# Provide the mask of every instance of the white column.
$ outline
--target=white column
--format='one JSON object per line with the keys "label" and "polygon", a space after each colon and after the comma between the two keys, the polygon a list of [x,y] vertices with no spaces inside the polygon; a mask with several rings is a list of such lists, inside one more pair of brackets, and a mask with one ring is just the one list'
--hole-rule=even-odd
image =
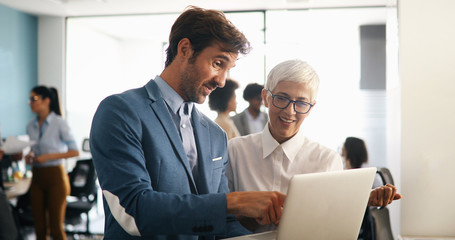
{"label": "white column", "polygon": [[401,190],[404,195],[401,205],[401,221],[402,235],[445,237],[455,237],[455,209],[454,205],[455,193],[455,93],[455,1],[447,0],[402,0],[398,2],[399,38],[399,68],[401,83],[401,133],[402,139],[401,158],[402,162],[401,171]]}
{"label": "white column", "polygon": [[66,51],[65,41],[66,31],[65,17],[60,17],[40,16],[38,23],[38,84],[55,87],[59,91],[62,109],[62,113],[65,114],[66,110],[66,86],[65,82],[66,74],[65,68],[66,57],[65,59]]}

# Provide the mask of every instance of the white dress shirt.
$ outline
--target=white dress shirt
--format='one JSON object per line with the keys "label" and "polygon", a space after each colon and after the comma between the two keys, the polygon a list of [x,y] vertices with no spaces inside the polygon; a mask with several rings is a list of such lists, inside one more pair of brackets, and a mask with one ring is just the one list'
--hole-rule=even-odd
{"label": "white dress shirt", "polygon": [[262,132],[258,133],[231,139],[228,144],[230,161],[226,170],[226,175],[229,181],[229,187],[231,191],[279,191],[283,193],[287,193],[289,182],[292,176],[296,174],[310,173],[343,170],[342,160],[340,156],[337,152],[307,138],[301,130],[293,137],[284,143],[280,144],[272,137],[267,124]]}

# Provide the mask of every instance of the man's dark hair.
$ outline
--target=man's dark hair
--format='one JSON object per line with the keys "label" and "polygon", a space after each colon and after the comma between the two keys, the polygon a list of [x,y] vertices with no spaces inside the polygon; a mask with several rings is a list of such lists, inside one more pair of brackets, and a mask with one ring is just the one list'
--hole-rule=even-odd
{"label": "man's dark hair", "polygon": [[193,53],[192,59],[195,59],[205,48],[219,42],[224,49],[223,51],[235,53],[248,54],[251,48],[250,43],[246,38],[243,33],[238,30],[229,20],[227,20],[223,12],[215,10],[209,10],[197,7],[191,6],[181,14],[173,24],[169,38],[169,46],[166,51],[167,53],[167,58],[165,63],[165,67],[169,66],[172,62],[177,54],[178,43],[184,38],[188,38],[191,42]]}
{"label": "man's dark hair", "polygon": [[243,98],[247,101],[251,99],[255,98],[259,96],[261,96],[261,91],[262,93],[263,86],[256,83],[249,83],[245,88],[243,92]]}
{"label": "man's dark hair", "polygon": [[210,109],[215,111],[218,112],[223,112],[227,110],[229,101],[234,94],[235,91],[239,86],[237,82],[231,79],[226,79],[225,87],[221,88],[217,88],[213,91],[211,93],[209,96],[209,105]]}

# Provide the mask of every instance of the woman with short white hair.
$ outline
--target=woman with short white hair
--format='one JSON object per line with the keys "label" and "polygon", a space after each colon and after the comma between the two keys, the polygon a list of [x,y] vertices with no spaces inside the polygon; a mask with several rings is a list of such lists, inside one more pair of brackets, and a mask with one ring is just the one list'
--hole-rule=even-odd
{"label": "woman with short white hair", "polygon": [[[297,174],[311,173],[343,170],[342,159],[336,151],[306,137],[301,127],[304,120],[315,106],[319,83],[319,77],[313,68],[304,61],[296,59],[283,62],[275,66],[269,73],[265,87],[262,92],[263,103],[268,109],[269,120],[263,131],[258,133],[231,139],[228,143],[230,160],[226,170],[230,191],[279,191],[286,194],[291,177]],[[384,206],[401,197],[396,191],[396,187],[388,185],[372,190],[368,204],[372,206]],[[260,227],[250,219],[240,219],[245,226],[255,232],[259,232],[276,228],[272,225]]]}

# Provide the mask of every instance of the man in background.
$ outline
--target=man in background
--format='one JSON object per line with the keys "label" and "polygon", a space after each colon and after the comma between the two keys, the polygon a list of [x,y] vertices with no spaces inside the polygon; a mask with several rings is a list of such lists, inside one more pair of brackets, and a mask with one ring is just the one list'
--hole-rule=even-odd
{"label": "man in background", "polygon": [[262,131],[268,120],[267,113],[261,111],[262,101],[261,93],[263,88],[263,86],[256,83],[250,83],[245,87],[243,94],[243,98],[248,101],[249,105],[244,111],[232,117],[232,119],[242,137],[249,134],[256,133]]}

